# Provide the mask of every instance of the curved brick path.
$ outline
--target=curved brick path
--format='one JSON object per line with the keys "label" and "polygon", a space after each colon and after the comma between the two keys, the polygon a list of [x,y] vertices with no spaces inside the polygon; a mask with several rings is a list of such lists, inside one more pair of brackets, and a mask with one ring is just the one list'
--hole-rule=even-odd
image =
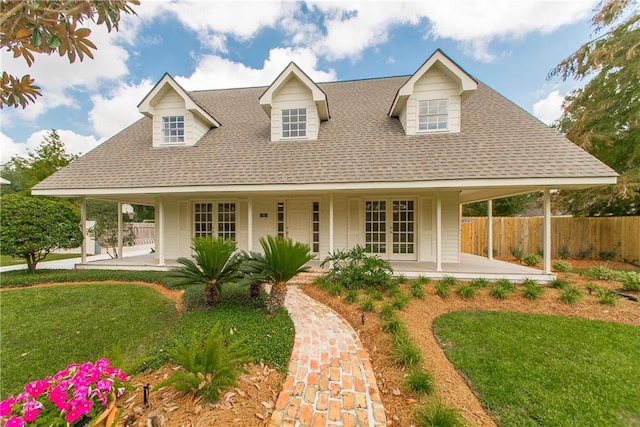
{"label": "curved brick path", "polygon": [[306,295],[297,286],[290,286],[285,304],[295,325],[296,334],[292,356],[289,363],[289,372],[268,426],[386,426],[386,417],[368,354],[362,345],[355,331],[344,319],[329,308]]}

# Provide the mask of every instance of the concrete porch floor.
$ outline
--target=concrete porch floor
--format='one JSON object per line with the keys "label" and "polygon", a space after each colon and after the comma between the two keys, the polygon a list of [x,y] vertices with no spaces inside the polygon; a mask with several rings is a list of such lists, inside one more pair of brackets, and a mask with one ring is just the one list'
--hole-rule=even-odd
{"label": "concrete porch floor", "polygon": [[[436,271],[436,263],[428,262],[402,261],[392,261],[391,265],[395,272],[410,277],[424,276],[434,279],[438,279],[449,275],[461,280],[471,280],[477,278],[485,278],[489,280],[495,280],[505,278],[518,283],[527,277],[541,283],[546,283],[556,278],[555,274],[546,274],[541,270],[498,260],[490,260],[486,258],[461,252],[460,257],[461,263],[442,263],[442,271]],[[166,271],[173,267],[179,266],[175,259],[167,259],[164,266],[159,265],[154,252],[141,255],[126,256],[122,258],[90,261],[84,264],[76,264],[75,269],[102,269],[125,270],[153,270]],[[320,270],[320,261],[314,260],[308,264],[313,270]]]}

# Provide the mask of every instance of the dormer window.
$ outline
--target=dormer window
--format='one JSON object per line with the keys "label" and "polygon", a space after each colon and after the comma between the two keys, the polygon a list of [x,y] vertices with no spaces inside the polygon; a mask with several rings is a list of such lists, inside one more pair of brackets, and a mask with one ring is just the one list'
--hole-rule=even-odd
{"label": "dormer window", "polygon": [[162,118],[162,127],[163,143],[184,143],[184,116],[166,116]]}
{"label": "dormer window", "polygon": [[307,116],[307,112],[306,108],[300,108],[296,109],[282,109],[282,134],[283,138],[295,138],[306,137]]}
{"label": "dormer window", "polygon": [[425,131],[448,130],[448,103],[447,99],[435,99],[433,100],[423,100],[419,101],[418,124],[418,131]]}

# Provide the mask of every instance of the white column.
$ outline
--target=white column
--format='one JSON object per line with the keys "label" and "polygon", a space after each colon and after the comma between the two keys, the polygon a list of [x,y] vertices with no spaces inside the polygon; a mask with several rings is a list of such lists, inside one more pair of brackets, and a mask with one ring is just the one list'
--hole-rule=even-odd
{"label": "white column", "polygon": [[249,196],[248,201],[248,223],[247,227],[248,231],[248,235],[247,250],[252,252],[253,248],[253,211],[252,198],[253,197]]}
{"label": "white column", "polygon": [[82,197],[81,202],[81,207],[80,211],[81,215],[81,230],[82,234],[81,257],[81,264],[86,264],[86,253],[87,233],[86,220],[87,222],[86,213],[86,197]]}
{"label": "white column", "polygon": [[163,266],[165,265],[165,254],[164,241],[165,233],[164,226],[165,228],[164,219],[165,215],[164,210],[164,202],[162,197],[158,197],[156,205],[158,212],[158,219],[157,230],[156,243],[158,254],[158,265]]}
{"label": "white column", "polygon": [[544,273],[551,273],[551,219],[550,196],[550,190],[545,188],[544,193],[544,236],[543,263],[543,269]]}
{"label": "white column", "polygon": [[122,212],[122,202],[118,202],[117,206],[118,214],[118,257],[123,257],[123,233]]}
{"label": "white column", "polygon": [[436,271],[442,271],[442,204],[441,195],[442,194],[438,193],[436,199]]}
{"label": "white column", "polygon": [[334,197],[333,193],[330,194],[329,205],[329,252],[333,253],[334,249]]}
{"label": "white column", "polygon": [[491,260],[493,259],[493,227],[492,223],[493,207],[491,198],[488,202],[488,206],[487,221],[488,221],[487,228],[487,245],[488,259]]}

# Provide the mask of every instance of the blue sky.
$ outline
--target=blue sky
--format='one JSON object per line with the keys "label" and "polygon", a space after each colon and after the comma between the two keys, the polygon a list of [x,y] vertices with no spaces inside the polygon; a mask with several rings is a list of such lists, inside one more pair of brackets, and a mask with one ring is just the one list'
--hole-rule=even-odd
{"label": "blue sky", "polygon": [[1,53],[2,69],[17,75],[29,73],[43,89],[43,96],[26,109],[5,109],[1,111],[0,150],[2,163],[15,154],[23,155],[37,147],[48,129],[57,128],[70,153],[85,153],[141,117],[136,106],[166,71],[188,90],[269,85],[290,61],[294,61],[316,82],[358,79],[412,74],[439,47],[467,71],[546,123],[550,123],[560,115],[563,96],[584,82],[545,80],[548,72],[591,37],[589,21],[596,2],[592,0],[489,0],[328,2],[324,1],[200,1],[186,2],[142,0],[135,16],[127,16],[121,21],[120,32],[108,34],[104,28],[88,25],[93,31],[91,38],[98,47],[95,59],[71,64],[56,55],[38,57],[30,70],[21,58],[15,60],[6,51]]}

